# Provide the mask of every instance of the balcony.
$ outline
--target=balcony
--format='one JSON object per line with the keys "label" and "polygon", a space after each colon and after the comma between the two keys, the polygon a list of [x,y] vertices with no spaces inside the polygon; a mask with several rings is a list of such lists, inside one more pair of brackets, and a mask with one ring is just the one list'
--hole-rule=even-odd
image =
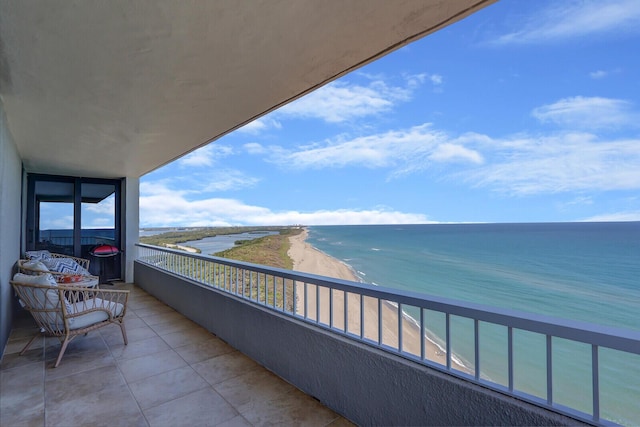
{"label": "balcony", "polygon": [[[637,419],[633,401],[624,408],[611,409],[611,386],[633,398],[636,381],[627,375],[621,380],[607,377],[612,367],[623,367],[609,357],[611,352],[618,354],[632,371],[640,359],[640,332],[624,330],[425,296],[419,294],[363,285],[352,282],[139,244],[134,278],[137,284],[284,379],[359,425],[495,425],[573,425],[577,424],[610,425],[620,421]],[[489,378],[481,367],[494,363],[500,361],[504,376]],[[567,396],[562,374],[567,368],[579,377]],[[540,354],[539,365],[522,364],[522,352]],[[537,376],[543,387],[536,389],[522,379],[524,373]],[[487,333],[498,336],[504,344],[487,349]],[[537,337],[523,348],[520,339],[524,334]],[[563,353],[572,355],[570,365],[564,364]],[[438,321],[440,342],[432,333]]]}
{"label": "balcony", "polygon": [[[347,7],[341,2],[283,2],[277,7],[265,1],[262,12],[252,3],[155,3],[98,7],[92,3],[40,4],[36,15],[32,3],[0,1],[0,43],[3,47],[0,100],[0,346],[4,346],[12,333],[0,366],[0,425],[151,424],[348,424],[337,412],[360,424],[592,424],[607,424],[600,405],[601,347],[637,356],[640,352],[639,334],[570,325],[440,301],[428,301],[419,296],[372,290],[339,281],[230,262],[214,262],[204,257],[189,257],[169,251],[141,253],[135,264],[136,284],[127,321],[130,344],[124,348],[115,332],[104,329],[74,342],[57,370],[46,367],[58,349],[46,340],[23,357],[16,356],[30,330],[28,319],[14,321],[10,279],[13,265],[25,249],[25,173],[123,180],[125,212],[120,212],[126,277],[131,281],[138,236],[139,177],[359,67],[489,5],[493,0],[462,0],[448,3],[437,0],[426,2],[357,2]],[[564,339],[589,347],[588,384],[594,399],[584,408],[562,407],[554,383],[554,351]],[[547,388],[537,395],[526,394],[514,379],[514,336],[519,330],[541,335],[547,364],[542,373]],[[495,384],[480,374],[486,360],[481,341],[483,327],[496,324],[505,334],[505,381]],[[452,356],[456,350],[456,320],[464,319],[473,355],[466,371],[458,368]],[[444,345],[436,350],[423,340],[427,316],[438,312],[446,331]],[[395,319],[397,338],[390,339],[383,329],[383,310]],[[404,309],[420,312],[417,335],[403,315]],[[378,308],[364,313],[365,302],[374,301]],[[375,318],[372,334],[362,326]],[[212,371],[198,371],[209,361],[213,364]],[[360,309],[351,310],[349,300],[358,302]],[[320,301],[328,293],[328,305]]]}
{"label": "balcony", "polygon": [[[359,425],[580,425],[612,425],[609,411],[601,409],[602,375],[609,367],[600,354],[611,349],[639,360],[640,334],[634,331],[619,330],[441,300],[427,299],[420,295],[364,286],[351,282],[139,244],[135,269],[135,284],[115,285],[132,291],[126,322],[130,344],[124,347],[118,327],[105,328],[72,342],[58,369],[50,368],[59,349],[57,340],[43,339],[23,357],[17,354],[35,330],[29,316],[16,321],[0,367],[0,425],[78,425],[122,422],[127,425],[238,424],[349,425],[351,420]],[[567,342],[587,347],[591,361],[583,377],[592,384],[588,406],[565,406],[556,388],[557,362],[555,356]],[[540,348],[526,348],[547,355],[541,376],[546,379],[546,389],[530,395],[517,380],[515,335],[524,331],[542,336]],[[487,377],[478,368],[487,361],[481,342],[486,326],[501,327],[507,339],[502,358],[507,376],[503,383]],[[464,318],[473,355],[463,366],[457,361],[458,321]],[[445,342],[438,348],[428,333],[432,313],[440,313],[445,326]],[[418,307],[417,325],[406,313]],[[635,387],[631,377],[619,386]],[[388,332],[396,328],[395,338]]]}
{"label": "balcony", "polygon": [[0,426],[30,425],[51,426],[92,425],[160,426],[193,425],[297,425],[338,426],[351,424],[345,419],[275,375],[201,327],[133,284],[115,285],[131,291],[126,319],[129,344],[124,347],[118,326],[104,327],[72,342],[58,368],[51,367],[59,349],[57,339],[42,339],[23,356],[17,354],[35,331],[31,317],[22,316],[15,324],[0,369]]}

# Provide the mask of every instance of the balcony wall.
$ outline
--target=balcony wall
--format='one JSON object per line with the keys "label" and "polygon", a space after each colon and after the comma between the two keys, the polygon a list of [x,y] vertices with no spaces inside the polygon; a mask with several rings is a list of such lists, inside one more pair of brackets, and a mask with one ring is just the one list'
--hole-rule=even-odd
{"label": "balcony wall", "polygon": [[14,299],[9,281],[12,275],[14,265],[20,254],[20,237],[21,223],[20,219],[21,203],[22,162],[9,129],[1,98],[0,101],[0,357],[3,353],[10,333],[12,320]]}
{"label": "balcony wall", "polygon": [[575,425],[580,423],[574,420],[415,363],[341,336],[265,309],[259,306],[142,263],[135,262],[135,281],[137,285],[213,333],[273,372],[342,415],[360,425]]}

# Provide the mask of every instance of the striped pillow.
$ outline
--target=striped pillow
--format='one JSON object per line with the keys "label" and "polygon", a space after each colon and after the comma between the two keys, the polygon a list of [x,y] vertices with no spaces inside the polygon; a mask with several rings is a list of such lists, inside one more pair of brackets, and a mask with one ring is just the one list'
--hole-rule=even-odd
{"label": "striped pillow", "polygon": [[45,261],[45,265],[49,268],[49,270],[61,273],[79,275],[88,275],[90,274],[86,269],[81,266],[74,260],[70,258],[52,258]]}
{"label": "striped pillow", "polygon": [[51,253],[47,250],[40,250],[38,251],[27,251],[25,254],[27,258],[27,259],[31,260],[40,261],[48,260],[52,258]]}

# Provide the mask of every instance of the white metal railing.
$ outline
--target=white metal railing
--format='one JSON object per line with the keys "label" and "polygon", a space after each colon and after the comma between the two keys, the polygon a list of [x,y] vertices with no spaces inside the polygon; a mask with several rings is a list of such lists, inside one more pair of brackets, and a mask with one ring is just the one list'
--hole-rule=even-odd
{"label": "white metal railing", "polygon": [[[331,278],[142,244],[138,244],[137,261],[211,287],[302,321],[307,322],[461,378],[596,425],[610,425],[615,423],[601,417],[600,348],[606,348],[632,355],[640,355],[640,332],[485,306]],[[557,402],[554,396],[554,347],[563,345],[564,341],[587,344],[590,348],[590,381],[592,398],[588,410]],[[516,366],[514,362],[515,334],[520,332],[540,334],[544,339],[544,374],[547,389],[537,394],[515,384]],[[486,325],[499,326],[506,334],[506,380],[501,383],[487,377],[481,370],[482,340],[481,328]],[[467,341],[471,341],[470,361],[466,363],[456,351],[453,341],[455,331],[468,336]],[[442,340],[433,333],[432,324],[439,315],[442,321]]]}

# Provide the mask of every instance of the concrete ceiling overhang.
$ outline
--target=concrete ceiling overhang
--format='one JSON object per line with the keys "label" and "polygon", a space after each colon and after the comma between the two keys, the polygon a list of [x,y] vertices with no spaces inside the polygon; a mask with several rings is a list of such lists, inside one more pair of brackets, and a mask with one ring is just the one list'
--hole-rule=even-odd
{"label": "concrete ceiling overhang", "polygon": [[147,0],[77,0],[0,0],[0,92],[9,128],[27,171],[82,176],[105,177],[141,176],[369,62],[479,10],[495,0],[251,0]]}

